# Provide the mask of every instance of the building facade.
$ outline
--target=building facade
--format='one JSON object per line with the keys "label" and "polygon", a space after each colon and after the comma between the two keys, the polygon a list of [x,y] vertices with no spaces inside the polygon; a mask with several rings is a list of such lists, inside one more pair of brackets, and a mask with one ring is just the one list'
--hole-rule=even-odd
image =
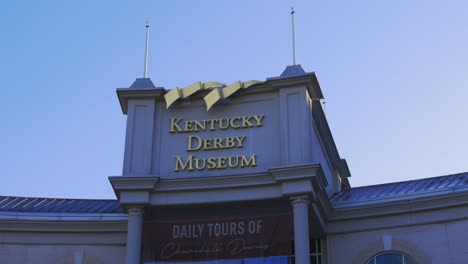
{"label": "building facade", "polygon": [[466,248],[468,224],[468,173],[364,187],[351,188],[348,179],[351,175],[346,162],[338,153],[320,102],[323,95],[315,74],[306,72],[298,65],[288,66],[280,76],[260,81],[237,82],[227,85],[215,82],[198,82],[181,89],[167,90],[154,86],[149,78],[138,79],[128,88],[117,89],[119,101],[127,120],[123,170],[122,175],[108,177],[118,199],[114,200],[96,200],[13,197],[0,197],[0,263],[285,263],[359,264],[418,263],[468,263],[468,252]]}

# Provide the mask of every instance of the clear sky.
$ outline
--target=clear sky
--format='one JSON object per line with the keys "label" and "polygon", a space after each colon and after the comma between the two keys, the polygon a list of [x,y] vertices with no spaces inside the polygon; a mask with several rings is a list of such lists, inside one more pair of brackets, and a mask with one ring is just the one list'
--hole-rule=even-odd
{"label": "clear sky", "polygon": [[326,99],[327,117],[339,152],[348,162],[352,174],[351,185],[357,186],[429,177],[468,171],[468,15],[468,1],[395,0],[313,1],[246,0],[226,1],[121,1],[117,0],[41,1],[3,1],[0,5],[0,76],[2,104],[0,168],[1,172],[0,195],[83,198],[115,198],[107,176],[121,176],[126,117],[122,114],[115,92],[116,88],[128,87],[143,71],[145,24],[147,16],[151,22],[149,75],[155,84],[167,88],[188,85],[196,81],[216,81],[227,83],[278,76],[291,61],[290,5],[294,3],[296,14],[297,61],[307,71],[315,71]]}

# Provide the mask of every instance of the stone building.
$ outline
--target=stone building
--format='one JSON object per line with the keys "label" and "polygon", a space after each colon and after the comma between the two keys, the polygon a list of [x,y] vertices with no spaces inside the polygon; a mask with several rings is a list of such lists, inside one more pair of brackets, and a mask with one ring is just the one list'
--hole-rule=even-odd
{"label": "stone building", "polygon": [[323,95],[315,74],[305,72],[300,65],[288,66],[280,76],[260,81],[247,81],[230,84],[197,82],[184,88],[168,90],[154,86],[149,78],[137,79],[129,88],[117,89],[118,98],[127,122],[123,169],[122,175],[108,177],[116,195],[116,200],[98,200],[14,197],[0,197],[0,263],[226,263],[230,264],[277,263],[367,264],[414,263],[458,264],[468,262],[468,173],[354,188],[349,183],[350,172],[346,162],[338,153],[320,102]]}

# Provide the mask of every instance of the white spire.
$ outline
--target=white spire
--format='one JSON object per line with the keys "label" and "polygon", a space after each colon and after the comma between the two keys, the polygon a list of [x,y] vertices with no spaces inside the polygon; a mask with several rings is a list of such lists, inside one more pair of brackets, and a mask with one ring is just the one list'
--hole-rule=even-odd
{"label": "white spire", "polygon": [[295,51],[295,35],[294,18],[294,14],[295,12],[293,7],[291,7],[291,12],[292,26],[292,41],[293,61],[293,65],[296,65],[296,63],[295,56],[296,58]]}
{"label": "white spire", "polygon": [[149,26],[150,28],[149,20],[147,20],[146,23],[146,36],[145,51],[144,68],[143,78],[147,78],[147,74],[148,58],[149,39]]}

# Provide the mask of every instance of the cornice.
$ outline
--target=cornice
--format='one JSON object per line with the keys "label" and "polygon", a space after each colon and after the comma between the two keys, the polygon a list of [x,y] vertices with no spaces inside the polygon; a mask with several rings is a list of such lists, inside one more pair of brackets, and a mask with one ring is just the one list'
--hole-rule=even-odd
{"label": "cornice", "polygon": [[319,193],[318,194],[318,199],[317,203],[321,206],[319,208],[327,220],[333,211],[333,208],[329,198],[328,197],[326,192],[324,191]]}
{"label": "cornice", "polygon": [[331,162],[333,167],[337,168],[339,172],[341,178],[346,178],[351,176],[347,163],[345,159],[341,159],[330,129],[321,105],[319,101],[313,101],[312,110],[312,115],[322,142],[324,146],[326,152]]}
{"label": "cornice", "polygon": [[8,220],[0,219],[0,231],[10,231],[33,232],[48,232],[52,233],[59,232],[61,233],[66,232],[88,232],[92,233],[115,232],[127,232],[127,218],[121,220],[95,221],[87,219],[71,221],[57,220],[40,220],[42,219],[28,220],[22,219]]}
{"label": "cornice", "polygon": [[[315,73],[309,73],[303,75],[284,78],[271,78],[264,82],[255,85],[255,89],[240,89],[238,93],[236,93],[234,97],[241,94],[246,95],[262,92],[266,92],[278,89],[279,88],[286,88],[296,86],[305,85],[311,100],[323,99],[323,95],[317,79]],[[160,101],[164,101],[164,95],[169,92],[160,87],[158,88],[142,88],[138,89],[132,88],[119,88],[115,90],[118,96],[120,105],[123,113],[127,115],[128,107],[128,101],[132,99],[151,99]],[[201,97],[205,96],[212,90],[200,90],[186,99],[194,98],[192,99],[201,99]]]}
{"label": "cornice", "polygon": [[436,210],[450,207],[461,206],[468,206],[468,191],[465,192],[461,192],[447,193],[440,195],[415,198],[402,199],[395,201],[380,203],[357,206],[351,206],[343,208],[334,208],[332,215],[330,216],[330,220],[361,219],[367,217],[372,217],[399,214],[421,211]]}
{"label": "cornice", "polygon": [[160,178],[156,176],[110,176],[108,178],[118,198],[120,192],[125,191],[149,191],[154,190],[155,186],[160,180]]}
{"label": "cornice", "polygon": [[319,84],[317,79],[315,73],[312,72],[298,76],[282,78],[281,77],[275,78],[269,78],[267,82],[274,88],[284,88],[302,85],[306,85],[306,87],[310,97],[310,99],[315,100],[323,99],[324,98]]}
{"label": "cornice", "polygon": [[159,99],[163,98],[163,97],[166,92],[165,90],[161,88],[149,89],[148,88],[144,89],[137,89],[121,88],[116,89],[116,90],[122,111],[125,114],[127,114],[128,106],[128,101],[132,99]]}
{"label": "cornice", "polygon": [[118,222],[127,220],[127,215],[123,213],[71,213],[63,212],[59,213],[55,212],[27,212],[5,211],[0,211],[0,221],[43,221],[78,222]]}
{"label": "cornice", "polygon": [[269,173],[266,172],[262,173],[249,174],[237,175],[218,176],[204,177],[185,178],[165,179],[161,179],[154,191],[160,192],[183,191],[192,191],[196,190],[199,191],[211,189],[229,189],[247,187],[251,187],[274,184],[277,181]]}
{"label": "cornice", "polygon": [[451,194],[445,194],[442,196],[435,196],[389,202],[382,204],[378,204],[341,208],[335,208],[330,215],[327,230],[332,234],[352,232],[367,231],[379,229],[384,229],[418,225],[438,223],[468,219],[468,193],[455,193]]}
{"label": "cornice", "polygon": [[133,206],[162,205],[173,205],[178,204],[230,202],[260,199],[271,199],[302,195],[309,195],[316,201],[316,195],[324,189],[327,183],[320,166],[316,164],[302,164],[304,165],[275,168],[260,173],[236,175],[167,179],[154,176],[142,177],[132,177],[114,176],[109,179],[122,206],[129,208]]}

